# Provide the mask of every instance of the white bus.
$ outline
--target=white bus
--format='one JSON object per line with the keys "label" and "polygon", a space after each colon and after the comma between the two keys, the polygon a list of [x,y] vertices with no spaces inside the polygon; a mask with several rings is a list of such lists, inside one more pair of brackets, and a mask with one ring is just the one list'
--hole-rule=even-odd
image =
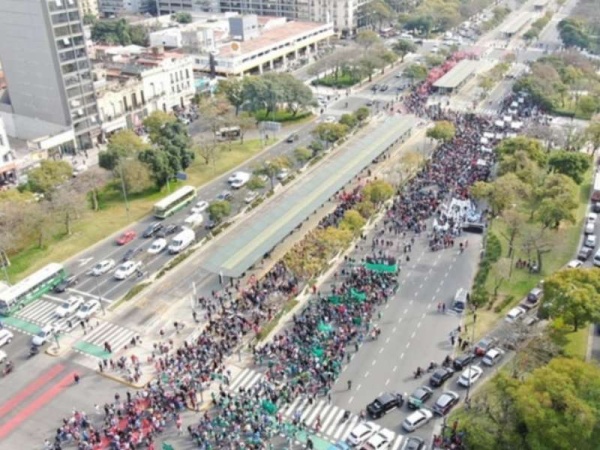
{"label": "white bus", "polygon": [[63,265],[56,263],[51,263],[38,271],[30,275],[18,283],[0,292],[0,315],[7,316],[37,299],[63,281],[66,275]]}
{"label": "white bus", "polygon": [[191,186],[184,186],[166,197],[154,205],[154,213],[155,217],[163,219],[173,214],[180,209],[191,203],[195,198],[197,194],[195,188]]}

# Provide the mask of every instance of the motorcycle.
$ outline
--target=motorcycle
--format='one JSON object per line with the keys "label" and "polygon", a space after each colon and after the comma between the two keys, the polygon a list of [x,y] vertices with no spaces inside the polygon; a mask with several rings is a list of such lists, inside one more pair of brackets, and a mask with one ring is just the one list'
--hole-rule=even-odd
{"label": "motorcycle", "polygon": [[28,358],[30,358],[38,354],[39,352],[39,348],[36,346],[32,346],[29,351]]}
{"label": "motorcycle", "polygon": [[6,376],[13,371],[14,368],[12,363],[11,362],[7,362],[5,367],[3,371],[3,376]]}
{"label": "motorcycle", "polygon": [[423,374],[423,370],[419,367],[414,373],[414,379],[416,379],[420,378]]}
{"label": "motorcycle", "polygon": [[427,372],[431,372],[436,369],[437,369],[438,365],[437,363],[433,362],[431,362],[427,369]]}

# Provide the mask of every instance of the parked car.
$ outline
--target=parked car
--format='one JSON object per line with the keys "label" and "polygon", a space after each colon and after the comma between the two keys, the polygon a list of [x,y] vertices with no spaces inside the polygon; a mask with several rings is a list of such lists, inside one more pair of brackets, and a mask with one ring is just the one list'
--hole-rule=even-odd
{"label": "parked car", "polygon": [[154,222],[147,227],[142,234],[143,238],[150,238],[152,237],[164,228],[163,224],[159,222]]}
{"label": "parked car", "polygon": [[421,386],[408,396],[407,405],[409,409],[415,410],[421,408],[424,403],[433,395],[432,389],[426,386]]}
{"label": "parked car", "polygon": [[579,260],[575,259],[577,260],[571,260],[566,266],[566,268],[572,269],[581,267],[583,264],[583,262]]}
{"label": "parked car", "polygon": [[475,359],[475,355],[471,352],[469,353],[465,353],[455,358],[453,362],[453,366],[455,370],[461,370],[463,369]]}
{"label": "parked car", "polygon": [[506,314],[505,321],[509,323],[514,323],[520,318],[526,314],[526,310],[523,308],[518,306],[513,308]]}
{"label": "parked car", "polygon": [[123,263],[118,267],[114,273],[114,278],[118,280],[123,280],[127,278],[141,268],[141,261],[131,261],[131,260]]}
{"label": "parked car", "polygon": [[68,288],[75,286],[78,282],[79,281],[77,276],[75,275],[71,275],[66,277],[63,281],[57,284],[54,288],[54,292],[59,293],[65,292]]}
{"label": "parked car", "polygon": [[71,296],[62,302],[55,311],[55,315],[62,318],[69,316],[75,313],[84,301],[83,297],[79,296]]}
{"label": "parked car", "polygon": [[92,272],[91,272],[93,276],[100,276],[106,273],[111,270],[115,267],[115,261],[112,259],[108,259],[102,261],[98,263],[93,267]]}
{"label": "parked car", "polygon": [[584,245],[584,246],[592,248],[592,249],[596,247],[596,244],[597,240],[595,235],[590,234],[585,236]]}
{"label": "parked car", "polygon": [[159,253],[166,248],[167,244],[167,243],[166,239],[162,238],[158,238],[151,244],[147,251],[150,254],[157,254]]}
{"label": "parked car", "polygon": [[373,424],[366,422],[362,422],[351,431],[347,438],[347,442],[352,446],[358,446],[365,442],[374,434],[376,430]]}
{"label": "parked car", "polygon": [[0,347],[11,343],[14,336],[14,335],[10,330],[6,329],[0,329]]}
{"label": "parked car", "polygon": [[222,192],[216,197],[217,202],[218,201],[230,201],[232,198],[233,197],[231,192],[227,190],[226,190]]}
{"label": "parked car", "polygon": [[75,316],[79,320],[85,320],[91,317],[101,308],[101,303],[97,300],[92,300],[81,305]]}
{"label": "parked car", "polygon": [[593,253],[593,249],[589,247],[583,246],[578,253],[577,258],[582,261],[587,261]]}
{"label": "parked car", "polygon": [[448,367],[441,367],[434,372],[431,377],[429,382],[431,386],[435,387],[439,387],[442,385],[450,378],[454,375],[454,370]]}
{"label": "parked car", "polygon": [[337,120],[335,116],[327,116],[323,118],[323,123],[334,124]]}
{"label": "parked car", "polygon": [[385,393],[376,398],[372,403],[368,404],[366,409],[368,414],[373,418],[376,419],[384,415],[389,411],[395,408],[401,407],[403,403],[402,395],[395,393]]}
{"label": "parked car", "polygon": [[137,233],[133,230],[131,230],[124,232],[116,241],[117,245],[125,245],[132,241],[137,237]]}
{"label": "parked car", "polygon": [[496,346],[498,341],[494,338],[492,337],[488,337],[480,340],[476,345],[474,349],[474,351],[475,355],[480,356],[484,356],[487,351]]}
{"label": "parked car", "polygon": [[202,200],[198,202],[191,208],[191,212],[194,213],[200,213],[204,211],[209,207],[209,203],[206,201]]}
{"label": "parked car", "polygon": [[424,439],[421,438],[416,436],[411,436],[406,440],[405,440],[403,445],[400,450],[425,450],[426,443],[425,443]]}
{"label": "parked car", "polygon": [[504,351],[498,348],[494,348],[487,351],[482,360],[482,363],[488,366],[494,366],[497,362],[501,360],[504,355]]}
{"label": "parked car", "polygon": [[531,290],[528,294],[526,299],[529,304],[534,305],[538,303],[542,297],[543,291],[541,288],[537,287]]}
{"label": "parked car", "polygon": [[461,374],[458,380],[458,384],[464,387],[472,386],[481,376],[483,374],[483,370],[480,367],[471,365],[466,368]]}
{"label": "parked car", "polygon": [[258,196],[259,194],[255,191],[251,191],[245,196],[244,201],[247,205],[248,204],[252,203]]}
{"label": "parked car", "polygon": [[284,168],[280,170],[276,177],[279,181],[283,181],[289,177],[290,172],[288,169]]}
{"label": "parked car", "polygon": [[293,133],[289,135],[286,140],[287,143],[293,143],[299,140],[299,136],[297,133]]}
{"label": "parked car", "polygon": [[421,408],[408,416],[402,423],[402,427],[405,431],[410,432],[414,431],[424,425],[428,423],[433,417],[433,413],[427,409]]}
{"label": "parked car", "polygon": [[381,430],[369,438],[366,443],[362,447],[362,449],[367,450],[383,450],[388,449],[390,444],[395,437],[395,433],[387,429],[381,429]]}
{"label": "parked car", "polygon": [[433,407],[433,411],[438,414],[442,416],[446,415],[459,401],[460,397],[456,392],[450,391],[446,391],[442,393],[436,402]]}

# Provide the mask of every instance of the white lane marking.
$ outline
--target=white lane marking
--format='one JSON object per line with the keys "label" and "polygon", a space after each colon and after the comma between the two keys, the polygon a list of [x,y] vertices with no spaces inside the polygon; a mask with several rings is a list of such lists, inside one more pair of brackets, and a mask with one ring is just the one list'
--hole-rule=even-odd
{"label": "white lane marking", "polygon": [[404,355],[404,354],[403,352],[400,356],[400,359],[403,359]]}
{"label": "white lane marking", "polygon": [[326,403],[322,401],[320,402],[319,403],[319,407],[315,408],[315,409],[311,415],[306,421],[307,425],[310,426],[317,416],[321,417],[325,417],[328,410],[332,405]]}
{"label": "white lane marking", "polygon": [[407,314],[408,312],[408,308],[404,310],[404,314]]}
{"label": "white lane marking", "polygon": [[353,396],[351,397],[350,398],[348,401],[348,404],[352,403],[354,399],[354,396]]}
{"label": "white lane marking", "polygon": [[412,305],[414,301],[412,298],[409,302],[409,305]]}
{"label": "white lane marking", "polygon": [[395,366],[394,365],[393,372],[396,372],[397,370],[397,366]]}
{"label": "white lane marking", "polygon": [[421,321],[419,321],[417,325],[417,328],[420,328],[421,324]]}
{"label": "white lane marking", "polygon": [[395,326],[392,331],[392,333],[394,333],[398,330],[397,329]]}
{"label": "white lane marking", "polygon": [[415,336],[416,335],[416,331],[412,331],[414,332],[411,334],[411,338],[412,340]]}
{"label": "white lane marking", "polygon": [[406,346],[407,350],[410,346],[410,342],[407,342]]}
{"label": "white lane marking", "polygon": [[389,383],[390,381],[390,379],[388,378],[385,383],[386,387]]}
{"label": "white lane marking", "polygon": [[376,363],[376,359],[372,361],[372,365],[373,367]]}
{"label": "white lane marking", "polygon": [[385,341],[386,344],[388,344],[390,340],[390,337],[387,337]]}
{"label": "white lane marking", "polygon": [[[336,427],[344,413],[344,410],[335,406],[332,409],[333,415],[331,413],[323,424],[322,430],[324,431],[324,434],[329,435],[334,431]],[[331,426],[329,429],[327,428],[330,424],[331,422]],[[337,415],[333,410],[338,411]]]}
{"label": "white lane marking", "polygon": [[[383,352],[384,348],[382,346],[379,351],[379,355],[380,354]],[[374,361],[373,362],[374,364]]]}
{"label": "white lane marking", "polygon": [[362,385],[360,383],[357,387],[357,391],[360,390]]}

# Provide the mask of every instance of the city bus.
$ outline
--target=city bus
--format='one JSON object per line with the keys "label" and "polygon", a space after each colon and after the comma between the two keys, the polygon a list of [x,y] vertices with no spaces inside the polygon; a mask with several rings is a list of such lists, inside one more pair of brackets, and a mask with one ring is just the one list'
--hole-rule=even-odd
{"label": "city bus", "polygon": [[51,263],[38,271],[30,275],[18,283],[0,292],[0,315],[6,316],[10,315],[19,309],[34,301],[63,281],[67,275],[62,265],[57,263]]}
{"label": "city bus", "polygon": [[163,219],[173,214],[180,209],[191,203],[195,198],[197,194],[195,188],[191,186],[184,186],[166,197],[154,205],[154,216]]}

